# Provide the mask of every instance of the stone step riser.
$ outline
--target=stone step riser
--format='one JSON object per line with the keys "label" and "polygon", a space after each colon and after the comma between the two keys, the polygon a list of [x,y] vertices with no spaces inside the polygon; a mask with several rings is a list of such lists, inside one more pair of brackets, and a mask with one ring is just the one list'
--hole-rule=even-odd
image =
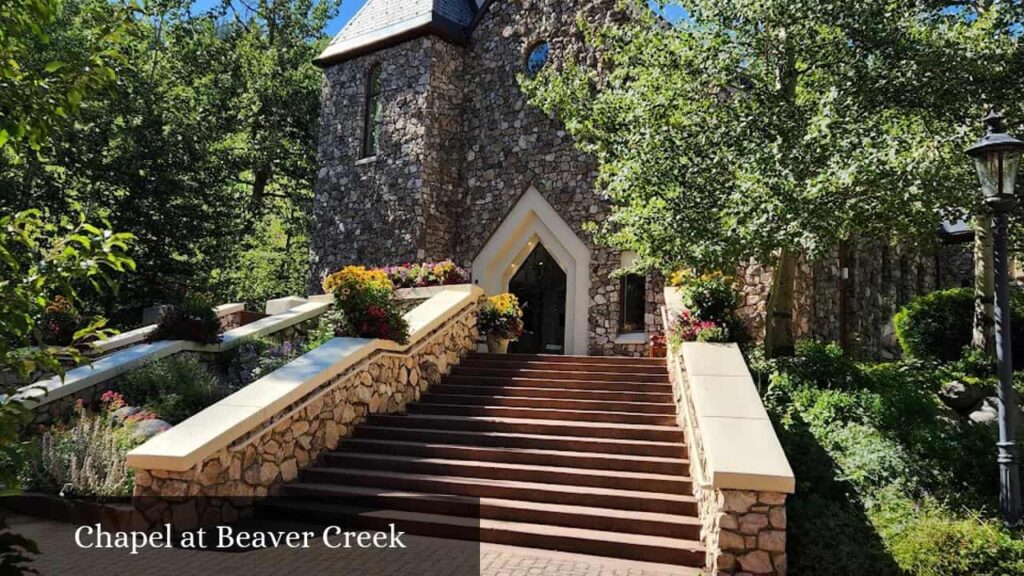
{"label": "stone step riser", "polygon": [[643,492],[656,492],[687,495],[693,492],[688,478],[681,476],[677,479],[645,478],[627,478],[612,476],[598,470],[587,472],[581,470],[569,472],[482,466],[480,462],[474,464],[438,463],[408,460],[382,459],[378,460],[336,452],[327,455],[324,461],[325,466],[344,469],[364,469],[408,473],[505,480],[565,485],[586,486]]}
{"label": "stone step riser", "polygon": [[659,359],[599,356],[574,356],[552,355],[525,355],[513,354],[503,355],[479,353],[470,353],[462,362],[469,363],[477,361],[502,362],[513,364],[520,364],[526,362],[547,362],[572,365],[574,364],[585,365],[595,364],[600,365],[612,365],[625,368],[633,366],[653,366],[666,368],[666,361],[663,357]]}
{"label": "stone step riser", "polygon": [[337,484],[343,486],[357,486],[463,496],[479,498],[493,498],[547,503],[686,515],[696,515],[696,503],[691,500],[682,501],[663,497],[651,492],[638,492],[630,496],[562,490],[556,485],[552,485],[543,490],[516,486],[460,481],[454,478],[436,478],[428,476],[411,478],[373,473],[374,471],[308,468],[299,475],[302,482],[324,484]]}
{"label": "stone step riser", "polygon": [[384,427],[467,431],[561,436],[570,437],[633,440],[652,442],[677,442],[681,445],[684,439],[681,429],[656,430],[621,427],[611,424],[600,426],[574,426],[570,423],[551,421],[551,423],[486,420],[478,420],[456,416],[451,418],[411,414],[407,415],[372,415],[368,420],[370,424]]}
{"label": "stone step riser", "polygon": [[605,372],[589,371],[574,371],[570,369],[552,370],[532,370],[520,368],[507,369],[503,368],[487,368],[461,365],[454,368],[452,376],[461,376],[497,378],[525,378],[541,380],[579,381],[590,383],[601,382],[615,382],[669,384],[668,374],[654,374],[636,373],[632,371]]}
{"label": "stone step riser", "polygon": [[438,404],[456,406],[483,406],[517,408],[551,409],[577,412],[585,415],[591,412],[616,412],[655,415],[665,415],[675,417],[676,409],[672,403],[609,402],[519,397],[461,395],[451,395],[428,393],[422,397],[418,405]]}
{"label": "stone step riser", "polygon": [[495,448],[447,445],[441,446],[419,443],[396,443],[382,444],[377,442],[352,438],[344,441],[340,447],[344,451],[352,451],[371,454],[384,453],[401,456],[412,456],[428,458],[461,459],[511,464],[519,464],[545,466],[568,466],[576,468],[587,468],[599,470],[610,470],[686,476],[688,472],[688,464],[685,460],[664,462],[632,459],[628,457],[600,456],[596,454],[578,453],[569,454],[563,453],[527,452],[520,450],[505,451]]}
{"label": "stone step riser", "polygon": [[479,434],[467,434],[451,431],[405,428],[387,428],[363,424],[354,429],[354,436],[358,438],[370,438],[411,442],[432,442],[448,444],[461,444],[545,450],[556,450],[674,458],[686,458],[686,449],[684,445],[660,445],[636,443],[618,443],[610,441],[575,439],[499,437]]}
{"label": "stone step riser", "polygon": [[521,386],[482,386],[470,384],[458,385],[446,382],[430,388],[431,392],[441,394],[489,396],[505,396],[556,399],[571,399],[597,401],[663,403],[671,403],[673,399],[671,392],[655,393],[650,393],[627,391],[602,391],[552,388],[541,385],[533,388]]}
{"label": "stone step riser", "polygon": [[671,394],[673,388],[667,383],[656,383],[609,381],[569,380],[517,377],[500,377],[484,376],[461,374],[454,374],[446,378],[445,382],[454,385],[467,385],[502,388],[515,387],[561,389],[566,390],[647,393]]}
{"label": "stone step riser", "polygon": [[473,406],[451,405],[427,402],[410,405],[409,412],[415,414],[444,415],[457,416],[509,418],[540,419],[646,425],[671,426],[675,424],[675,416],[665,416],[619,412],[578,411],[534,408],[523,408],[488,406]]}
{"label": "stone step riser", "polygon": [[[342,496],[302,485],[285,486],[284,492],[285,496],[319,501],[332,505],[340,505],[372,509],[388,509],[463,517],[529,523],[622,533],[640,534],[692,540],[700,539],[700,526],[696,521],[682,522],[627,518],[606,515],[599,512],[568,512],[555,508],[540,509],[529,507],[516,506],[514,502],[495,504],[487,500],[440,498],[424,499],[386,491],[371,495]],[[319,515],[318,520],[330,522],[337,518],[328,510]],[[285,499],[280,506],[287,506],[289,499]]]}
{"label": "stone step riser", "polygon": [[617,372],[627,374],[651,374],[668,378],[667,368],[663,365],[632,365],[585,363],[574,363],[539,361],[520,361],[516,362],[485,360],[471,360],[464,361],[460,366],[467,369],[540,370],[566,370],[574,372]]}
{"label": "stone step riser", "polygon": [[[404,519],[396,520],[383,515],[354,515],[334,520],[338,523],[367,530],[388,530],[393,522],[397,530],[416,535],[494,543],[498,544],[556,550],[586,554],[609,556],[640,561],[654,562],[696,567],[703,566],[705,553],[700,550],[681,550],[673,548],[611,542],[604,540],[589,540],[554,534],[534,534],[505,529],[476,526],[468,526]],[[306,512],[299,512],[292,519],[301,520],[308,518]]]}

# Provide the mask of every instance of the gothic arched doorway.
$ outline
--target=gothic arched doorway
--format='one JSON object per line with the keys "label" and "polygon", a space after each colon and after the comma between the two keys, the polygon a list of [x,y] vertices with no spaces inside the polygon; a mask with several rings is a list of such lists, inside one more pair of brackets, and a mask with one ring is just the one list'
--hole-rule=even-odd
{"label": "gothic arched doorway", "polygon": [[538,243],[536,247],[526,259],[509,282],[509,292],[516,295],[523,307],[525,332],[519,341],[510,345],[510,353],[542,354],[563,354],[565,350],[565,334],[567,287],[567,275],[542,244]]}

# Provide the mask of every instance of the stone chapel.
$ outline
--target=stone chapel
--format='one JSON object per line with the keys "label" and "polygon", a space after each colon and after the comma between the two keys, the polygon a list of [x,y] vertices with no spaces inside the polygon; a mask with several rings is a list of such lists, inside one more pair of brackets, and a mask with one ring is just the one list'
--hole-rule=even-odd
{"label": "stone chapel", "polygon": [[[347,264],[383,265],[450,258],[471,270],[473,280],[489,293],[514,292],[526,306],[528,334],[512,347],[516,352],[585,355],[644,355],[649,335],[660,330],[663,280],[659,274],[619,276],[613,273],[631,264],[631,254],[595,244],[583,227],[607,216],[610,207],[595,190],[595,161],[576,147],[559,122],[528,104],[517,77],[557,63],[568,54],[589,57],[577,25],[578,16],[596,25],[623,17],[615,0],[369,0],[315,61],[324,71],[319,153],[320,166],[313,209],[311,289],[327,274]],[[868,242],[837,248],[834,258],[800,264],[794,295],[793,329],[797,336],[837,340],[877,357],[891,354],[894,344],[888,322],[893,312],[915,294],[935,288],[970,284],[971,253],[958,243],[964,235],[948,234],[927,253]],[[743,280],[741,313],[756,338],[773,278],[769,269],[753,264],[738,268]]]}

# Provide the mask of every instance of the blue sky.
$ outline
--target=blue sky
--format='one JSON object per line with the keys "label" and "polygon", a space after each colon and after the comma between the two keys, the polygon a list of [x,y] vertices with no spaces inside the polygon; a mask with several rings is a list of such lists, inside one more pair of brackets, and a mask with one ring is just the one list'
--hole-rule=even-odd
{"label": "blue sky", "polygon": [[[335,35],[362,6],[368,0],[343,0],[339,13],[336,18],[331,21],[328,26],[326,32],[330,36]],[[685,11],[681,8],[677,6],[669,6],[665,8],[664,14],[669,20],[676,21],[685,16]],[[221,0],[196,0],[194,7],[197,12],[204,10],[215,5],[219,5]],[[658,3],[654,0],[648,0],[653,7]]]}

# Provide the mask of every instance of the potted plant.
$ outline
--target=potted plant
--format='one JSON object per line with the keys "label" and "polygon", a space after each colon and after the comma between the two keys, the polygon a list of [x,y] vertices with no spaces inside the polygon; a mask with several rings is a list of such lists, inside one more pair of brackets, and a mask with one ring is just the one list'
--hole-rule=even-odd
{"label": "potted plant", "polygon": [[517,340],[523,334],[524,328],[522,319],[523,312],[518,300],[513,294],[506,293],[487,298],[481,309],[479,319],[479,327],[482,333],[486,335],[488,348],[490,353],[506,354],[509,342]]}
{"label": "potted plant", "polygon": [[650,341],[649,356],[652,358],[664,358],[667,354],[667,341],[664,332],[659,333],[651,336]]}

